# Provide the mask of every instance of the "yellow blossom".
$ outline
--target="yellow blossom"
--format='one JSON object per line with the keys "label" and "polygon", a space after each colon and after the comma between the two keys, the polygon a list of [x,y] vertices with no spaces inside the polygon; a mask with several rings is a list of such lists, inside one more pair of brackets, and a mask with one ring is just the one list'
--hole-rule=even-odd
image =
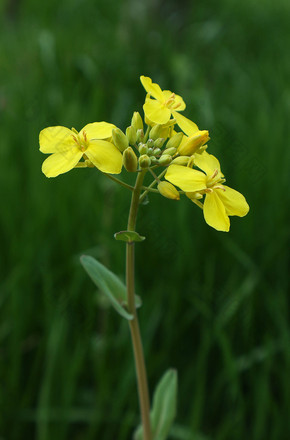
{"label": "yellow blossom", "polygon": [[186,106],[181,96],[175,94],[168,90],[162,90],[158,84],[152,82],[151,78],[143,76],[140,77],[141,82],[147,93],[147,96],[143,107],[146,118],[153,123],[149,125],[160,124],[166,124],[173,114],[173,117],[178,112],[184,110]]}
{"label": "yellow blossom", "polygon": [[203,172],[179,165],[170,165],[165,176],[168,181],[180,187],[186,194],[190,198],[195,199],[196,192],[205,194],[203,209],[205,221],[212,227],[220,231],[229,231],[230,227],[230,223],[229,216],[238,216],[243,217],[248,213],[249,207],[243,195],[229,187],[224,185],[225,180],[220,168],[220,164],[214,156],[205,152],[195,156],[195,163]]}
{"label": "yellow blossom", "polygon": [[178,151],[180,155],[185,155],[189,156],[193,154],[210,139],[209,134],[207,130],[199,130],[198,126],[192,121],[182,115],[177,113],[175,117],[177,123],[181,129],[185,134],[179,146]]}
{"label": "yellow blossom", "polygon": [[112,135],[112,130],[116,126],[105,122],[96,122],[86,125],[79,133],[74,129],[71,130],[65,127],[59,126],[48,127],[41,131],[39,136],[40,152],[47,154],[52,154],[43,162],[42,169],[43,173],[48,177],[55,177],[76,167],[82,158],[89,161],[102,172],[113,174],[120,174],[122,166],[122,154],[112,143],[108,141]]}

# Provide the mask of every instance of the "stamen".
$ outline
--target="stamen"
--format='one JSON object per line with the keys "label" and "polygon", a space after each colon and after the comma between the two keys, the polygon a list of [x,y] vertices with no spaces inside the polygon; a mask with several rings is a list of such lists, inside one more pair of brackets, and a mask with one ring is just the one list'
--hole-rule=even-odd
{"label": "stamen", "polygon": [[83,136],[86,143],[87,141],[87,136],[86,131],[83,131]]}
{"label": "stamen", "polygon": [[174,108],[172,109],[175,109],[179,107],[180,107],[181,103],[180,102],[178,103],[172,107]]}
{"label": "stamen", "polygon": [[214,173],[213,174],[210,178],[210,179],[214,179],[217,175],[218,173],[218,169],[215,169]]}
{"label": "stamen", "polygon": [[224,191],[226,191],[226,188],[222,185],[216,185],[215,184],[214,189],[220,189]]}
{"label": "stamen", "polygon": [[72,136],[74,140],[77,144],[80,148],[81,146],[81,144],[79,138],[73,135]]}

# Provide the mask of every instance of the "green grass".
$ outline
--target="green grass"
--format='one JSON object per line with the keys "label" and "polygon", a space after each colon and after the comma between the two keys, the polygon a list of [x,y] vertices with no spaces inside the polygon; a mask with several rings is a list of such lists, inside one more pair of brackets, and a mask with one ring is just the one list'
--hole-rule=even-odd
{"label": "green grass", "polygon": [[2,19],[0,49],[1,206],[0,377],[0,440],[21,440],[25,438],[40,440],[128,440],[140,420],[128,327],[101,299],[78,262],[82,253],[92,254],[123,278],[124,274],[124,245],[113,240],[113,234],[125,227],[130,194],[107,181],[94,170],[77,170],[55,179],[46,179],[39,170],[44,157],[38,150],[38,133],[44,127],[58,124],[80,128],[88,122],[106,120],[126,128],[134,110],[142,110],[144,94],[138,75],[149,75],[163,87],[180,93],[187,103],[186,115],[211,133],[210,151],[218,156],[229,184],[245,195],[252,209],[245,219],[233,218],[230,234],[219,233],[206,225],[199,209],[188,200],[176,203],[151,195],[149,204],[141,208],[138,229],[148,239],[137,247],[137,290],[144,302],[140,315],[151,391],[167,367],[176,367],[179,373],[179,397],[178,414],[171,438],[183,440],[281,440],[289,438],[290,383],[289,320],[289,167],[290,161],[288,112],[290,99],[289,19],[290,9],[287,1],[268,2],[187,2],[181,7],[174,1],[163,2],[65,0],[42,3],[31,0],[8,7],[8,1],[0,7]]}

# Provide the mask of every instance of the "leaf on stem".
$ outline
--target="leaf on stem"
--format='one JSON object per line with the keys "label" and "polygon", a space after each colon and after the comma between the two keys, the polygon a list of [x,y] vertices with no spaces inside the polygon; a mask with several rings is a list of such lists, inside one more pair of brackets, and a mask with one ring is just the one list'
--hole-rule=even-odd
{"label": "leaf on stem", "polygon": [[[126,311],[127,303],[127,293],[126,286],[122,282],[116,275],[95,259],[91,256],[83,255],[80,259],[81,263],[91,279],[94,283],[103,293],[106,297],[110,300],[111,304],[120,315],[128,320],[132,320],[134,316]],[[142,303],[140,298],[135,294],[135,300],[136,308],[140,307]]]}
{"label": "leaf on stem", "polygon": [[133,231],[121,231],[114,234],[114,238],[119,241],[123,241],[129,243],[137,242],[141,242],[145,240],[145,237],[138,234],[137,232]]}
{"label": "leaf on stem", "polygon": [[[162,377],[157,386],[154,393],[153,400],[152,409],[150,413],[151,427],[152,428],[153,440],[166,440],[170,430],[171,426],[176,415],[177,397],[177,371],[173,369],[168,369]],[[134,440],[143,440],[143,429],[140,425],[134,433]]]}

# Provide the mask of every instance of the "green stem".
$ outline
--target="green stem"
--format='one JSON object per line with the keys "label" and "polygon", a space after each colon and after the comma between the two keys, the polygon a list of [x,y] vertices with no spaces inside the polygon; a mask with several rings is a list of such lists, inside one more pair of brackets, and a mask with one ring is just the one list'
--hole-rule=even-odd
{"label": "green stem", "polygon": [[[142,194],[140,197],[139,203],[141,203],[144,199],[150,190],[150,189],[154,187],[157,182],[157,180],[154,180],[149,186]],[[167,170],[167,168],[164,169],[166,170],[164,170],[159,174],[158,178],[159,180],[163,177]]]}
{"label": "green stem", "polygon": [[126,188],[132,190],[130,191],[134,191],[134,187],[128,184],[113,176],[109,174],[105,173],[103,173],[106,177],[110,178],[110,179]]}
{"label": "green stem", "polygon": [[[144,440],[152,440],[150,420],[150,404],[146,370],[142,343],[139,326],[135,303],[135,288],[134,265],[134,243],[126,243],[126,275],[128,304],[128,311],[133,315],[133,319],[129,321],[132,340],[136,371],[140,409],[143,428],[143,436]],[[138,173],[134,190],[132,196],[127,229],[130,231],[135,231],[136,222],[139,203],[139,199],[146,170],[142,171],[144,172]]]}

